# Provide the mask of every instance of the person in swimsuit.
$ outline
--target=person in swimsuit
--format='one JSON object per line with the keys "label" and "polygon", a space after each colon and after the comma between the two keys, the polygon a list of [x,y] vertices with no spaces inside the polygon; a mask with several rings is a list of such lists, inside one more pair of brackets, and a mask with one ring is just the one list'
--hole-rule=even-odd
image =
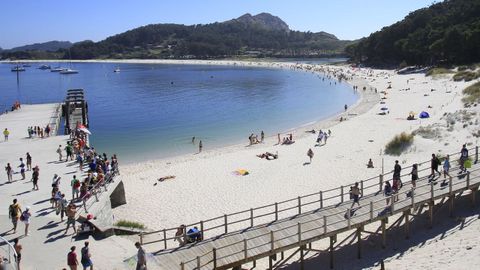
{"label": "person in swimsuit", "polygon": [[13,242],[14,242],[14,248],[16,253],[16,257],[17,269],[20,270],[21,257],[21,253],[23,248],[21,244],[19,244],[19,239],[17,238],[15,238]]}

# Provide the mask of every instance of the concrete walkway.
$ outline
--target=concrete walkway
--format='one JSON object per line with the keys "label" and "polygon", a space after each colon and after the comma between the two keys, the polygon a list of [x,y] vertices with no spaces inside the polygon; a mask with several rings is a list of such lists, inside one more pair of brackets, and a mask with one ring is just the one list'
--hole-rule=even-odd
{"label": "concrete walkway", "polygon": [[[23,246],[22,259],[22,270],[37,269],[61,269],[66,266],[66,258],[69,248],[73,245],[77,246],[78,254],[80,249],[87,238],[76,238],[71,235],[63,236],[66,221],[60,223],[60,217],[56,215],[50,204],[52,178],[55,173],[61,176],[60,190],[70,199],[72,195],[70,184],[73,174],[82,179],[84,175],[80,172],[78,166],[73,162],[58,161],[58,155],[56,151],[59,145],[65,146],[68,136],[54,136],[42,139],[38,138],[28,139],[27,126],[37,126],[44,127],[53,120],[53,116],[58,104],[42,104],[40,105],[23,105],[20,110],[0,115],[0,128],[2,132],[7,127],[10,131],[9,142],[3,142],[3,135],[0,141],[0,165],[4,167],[10,163],[15,172],[12,183],[7,183],[7,175],[3,169],[0,174],[0,190],[1,206],[4,210],[0,216],[0,235],[9,240],[19,237]],[[135,255],[136,250],[131,241],[114,236],[104,240],[89,238],[93,261],[96,269],[126,269],[123,260]],[[24,224],[19,222],[19,227],[15,235],[12,230],[12,225],[7,216],[8,207],[15,197],[23,208],[30,205],[32,215],[30,233],[28,237],[23,237]],[[18,166],[20,157],[26,158],[27,151],[32,155],[32,167],[38,165],[40,169],[39,186],[39,191],[32,191],[31,171],[26,171],[26,180],[21,180]]]}

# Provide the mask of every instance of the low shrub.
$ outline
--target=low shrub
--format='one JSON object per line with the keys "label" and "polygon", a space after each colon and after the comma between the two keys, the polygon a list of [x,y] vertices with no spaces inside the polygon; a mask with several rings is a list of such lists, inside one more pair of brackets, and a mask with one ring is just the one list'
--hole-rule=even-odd
{"label": "low shrub", "polygon": [[146,228],[145,225],[139,222],[124,220],[120,220],[115,223],[116,226],[130,228],[140,229],[144,229]]}
{"label": "low shrub", "polygon": [[466,96],[461,100],[465,103],[473,103],[480,102],[480,82],[478,82],[468,87],[463,90],[463,94]]}
{"label": "low shrub", "polygon": [[427,71],[425,76],[431,76],[447,74],[453,73],[454,72],[450,70],[445,68],[433,68]]}
{"label": "low shrub", "polygon": [[414,137],[414,135],[405,133],[406,132],[402,132],[400,135],[396,135],[386,146],[385,150],[385,154],[391,155],[398,156],[412,145]]}
{"label": "low shrub", "polygon": [[460,71],[456,73],[453,77],[453,80],[456,81],[463,81],[461,80],[467,81],[465,82],[471,81],[480,77],[480,72],[474,72],[466,70],[464,71]]}

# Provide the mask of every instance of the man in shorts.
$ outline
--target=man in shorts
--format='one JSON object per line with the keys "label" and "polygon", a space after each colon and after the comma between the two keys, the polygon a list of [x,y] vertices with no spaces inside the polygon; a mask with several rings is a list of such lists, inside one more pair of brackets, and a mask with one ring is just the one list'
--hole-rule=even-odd
{"label": "man in shorts", "polygon": [[351,191],[353,199],[353,204],[352,202],[351,208],[353,208],[354,204],[357,203],[357,204],[360,208],[359,200],[360,194],[360,190],[358,186],[358,182],[356,182],[354,186],[353,186]]}
{"label": "man in shorts", "polygon": [[64,235],[66,235],[69,229],[70,225],[72,225],[75,234],[77,232],[76,229],[76,222],[75,220],[76,210],[77,212],[75,204],[74,205],[73,200],[67,207],[66,214],[67,212],[67,226]]}
{"label": "man in shorts", "polygon": [[17,199],[13,199],[13,205],[12,203],[9,207],[9,215],[11,219],[13,226],[14,235],[16,232],[18,221],[22,212],[20,205],[17,203]]}

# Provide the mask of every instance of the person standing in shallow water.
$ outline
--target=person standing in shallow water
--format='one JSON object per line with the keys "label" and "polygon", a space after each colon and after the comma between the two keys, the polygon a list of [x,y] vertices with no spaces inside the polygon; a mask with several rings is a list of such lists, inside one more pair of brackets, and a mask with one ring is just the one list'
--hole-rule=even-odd
{"label": "person standing in shallow water", "polygon": [[203,152],[202,151],[203,145],[201,139],[199,142],[199,153]]}
{"label": "person standing in shallow water", "polygon": [[264,140],[265,135],[263,129],[261,132],[261,141],[263,144]]}

